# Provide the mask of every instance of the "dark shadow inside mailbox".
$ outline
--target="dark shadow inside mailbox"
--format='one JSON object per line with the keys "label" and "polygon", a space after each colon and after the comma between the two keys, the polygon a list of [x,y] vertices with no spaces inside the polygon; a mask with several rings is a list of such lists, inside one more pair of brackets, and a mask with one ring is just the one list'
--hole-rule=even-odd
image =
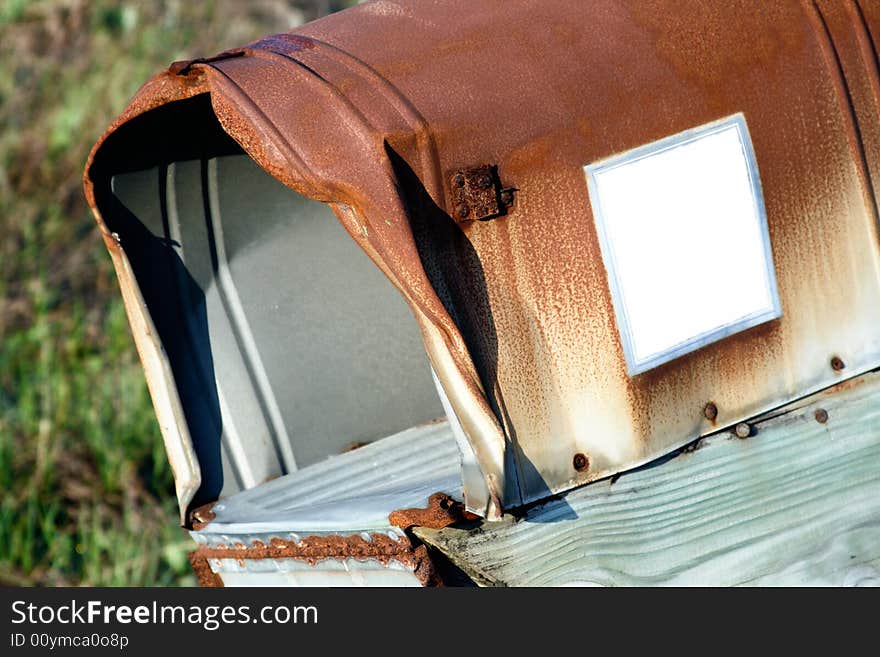
{"label": "dark shadow inside mailbox", "polygon": [[344,230],[329,206],[292,191],[263,171],[220,127],[206,94],[151,110],[123,126],[110,137],[96,164],[99,197],[109,229],[115,233],[127,254],[168,358],[202,473],[202,484],[192,504],[206,503],[237,490],[250,488],[281,475],[444,416],[415,320],[399,293]]}

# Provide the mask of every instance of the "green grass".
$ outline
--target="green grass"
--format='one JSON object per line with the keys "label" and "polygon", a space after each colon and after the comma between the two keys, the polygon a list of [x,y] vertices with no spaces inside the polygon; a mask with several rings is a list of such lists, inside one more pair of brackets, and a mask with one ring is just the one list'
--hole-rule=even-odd
{"label": "green grass", "polygon": [[82,168],[91,145],[147,77],[172,61],[212,53],[285,29],[310,16],[290,10],[292,3],[276,0],[246,3],[223,0],[204,2],[115,2],[107,0],[0,0],[0,492],[0,584],[166,585],[195,583],[185,557],[192,544],[178,524],[173,482],[108,257],[84,201],[81,188]]}

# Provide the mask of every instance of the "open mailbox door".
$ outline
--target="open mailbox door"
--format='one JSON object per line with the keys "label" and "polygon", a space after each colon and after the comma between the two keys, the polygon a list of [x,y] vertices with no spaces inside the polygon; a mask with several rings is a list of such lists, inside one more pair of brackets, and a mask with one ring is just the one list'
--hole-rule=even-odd
{"label": "open mailbox door", "polygon": [[373,2],[210,58],[176,63],[147,82],[94,148],[84,182],[117,273],[177,484],[182,521],[193,528],[203,582],[421,584],[437,580],[426,551],[405,528],[446,526],[473,513],[490,520],[663,457],[695,441],[880,367],[880,249],[876,202],[880,181],[880,79],[872,53],[880,30],[880,10],[872,3],[789,3],[748,12],[724,5],[609,2]]}

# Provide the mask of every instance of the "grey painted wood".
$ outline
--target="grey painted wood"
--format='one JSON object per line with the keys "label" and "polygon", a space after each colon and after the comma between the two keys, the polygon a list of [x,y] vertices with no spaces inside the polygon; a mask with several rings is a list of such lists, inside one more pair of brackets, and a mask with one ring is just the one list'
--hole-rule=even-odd
{"label": "grey painted wood", "polygon": [[[508,517],[498,523],[485,523],[473,529],[416,530],[420,538],[440,549],[482,585],[880,585],[880,375],[873,372],[758,419],[749,438],[736,438],[732,431],[722,431],[702,440],[695,449],[620,476],[616,481],[606,480],[578,489],[559,499],[534,507],[518,520]],[[828,413],[827,423],[818,422],[814,413],[821,408]]]}

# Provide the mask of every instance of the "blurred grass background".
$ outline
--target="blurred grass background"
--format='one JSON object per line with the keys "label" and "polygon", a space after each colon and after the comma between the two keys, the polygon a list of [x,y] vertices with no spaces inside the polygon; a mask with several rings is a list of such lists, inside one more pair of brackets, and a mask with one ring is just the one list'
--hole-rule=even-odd
{"label": "blurred grass background", "polygon": [[173,61],[212,54],[275,33],[355,2],[343,0],[206,0],[202,1],[0,0],[0,492],[0,585],[194,585],[186,554],[194,545],[178,526],[172,479],[111,266],[82,194],[81,175],[90,147],[146,78]]}

